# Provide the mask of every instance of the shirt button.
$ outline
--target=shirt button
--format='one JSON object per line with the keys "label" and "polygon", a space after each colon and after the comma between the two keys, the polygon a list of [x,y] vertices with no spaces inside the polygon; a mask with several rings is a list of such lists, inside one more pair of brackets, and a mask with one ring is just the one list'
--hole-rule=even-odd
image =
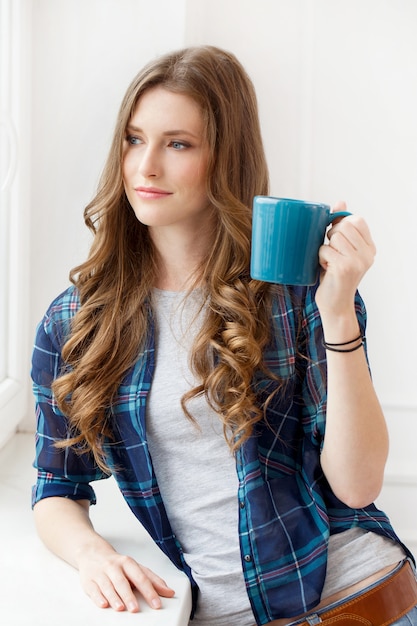
{"label": "shirt button", "polygon": [[243,509],[245,508],[245,503],[244,501],[240,501],[240,508]]}
{"label": "shirt button", "polygon": [[244,560],[249,563],[250,562],[252,561],[252,558],[250,554],[248,554],[244,556]]}

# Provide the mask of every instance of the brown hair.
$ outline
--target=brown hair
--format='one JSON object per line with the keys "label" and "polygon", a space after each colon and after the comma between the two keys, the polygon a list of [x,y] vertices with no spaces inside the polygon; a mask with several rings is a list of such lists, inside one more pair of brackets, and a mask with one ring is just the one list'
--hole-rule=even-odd
{"label": "brown hair", "polygon": [[124,192],[122,174],[123,148],[127,126],[141,96],[147,90],[157,85],[192,98],[198,103],[203,114],[211,156],[208,169],[207,192],[210,203],[214,207],[217,223],[210,251],[195,279],[204,289],[208,305],[208,312],[202,329],[194,343],[191,362],[201,384],[181,399],[187,416],[187,400],[202,393],[224,422],[224,433],[233,450],[250,436],[254,424],[264,416],[252,387],[254,373],[263,367],[263,351],[270,334],[269,291],[268,285],[250,279],[249,270],[252,202],[254,196],[268,194],[268,173],[261,137],[256,98],[252,82],[233,54],[211,46],[186,49],[166,55],[148,64],[133,80],[122,102],[109,155],[96,196],[85,210],[85,222],[95,235],[88,260],[71,271],[70,278],[79,290],[81,306],[74,320],[71,334],[62,351],[63,360],[70,367],[52,384],[58,405],[70,420],[72,438],[61,442],[62,446],[78,444],[93,453],[98,464],[105,469],[102,441],[112,434],[106,418],[123,375],[135,362],[149,335],[149,316],[150,296],[157,272],[157,258],[146,227],[137,220]]}

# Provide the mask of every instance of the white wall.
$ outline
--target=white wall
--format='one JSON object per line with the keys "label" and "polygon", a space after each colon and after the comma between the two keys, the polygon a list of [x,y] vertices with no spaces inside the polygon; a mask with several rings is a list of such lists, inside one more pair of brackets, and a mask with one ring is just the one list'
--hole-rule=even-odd
{"label": "white wall", "polygon": [[120,102],[129,83],[138,70],[152,57],[182,45],[184,37],[185,1],[153,0],[151,4],[146,0],[33,0],[33,52],[32,225],[32,248],[31,252],[32,278],[31,301],[32,325],[39,320],[50,300],[67,286],[68,269],[83,260],[90,240],[82,218],[83,208],[93,196],[106,155]]}
{"label": "white wall", "polygon": [[[247,68],[257,88],[265,143],[270,166],[273,194],[330,202],[345,198],[351,210],[363,214],[370,225],[380,254],[362,288],[369,312],[368,342],[375,384],[384,407],[391,431],[392,446],[383,498],[401,520],[401,531],[417,545],[415,530],[417,463],[415,451],[417,406],[414,355],[417,351],[417,334],[411,325],[417,302],[414,274],[417,266],[417,115],[417,3],[413,0],[217,0],[61,0],[33,0],[33,139],[31,289],[31,333],[50,300],[66,286],[68,270],[85,256],[88,239],[81,212],[93,194],[106,153],[118,105],[130,79],[149,57],[186,44],[214,43],[235,52]],[[406,490],[400,510],[397,499],[399,483]],[[31,416],[25,426],[34,425]]]}

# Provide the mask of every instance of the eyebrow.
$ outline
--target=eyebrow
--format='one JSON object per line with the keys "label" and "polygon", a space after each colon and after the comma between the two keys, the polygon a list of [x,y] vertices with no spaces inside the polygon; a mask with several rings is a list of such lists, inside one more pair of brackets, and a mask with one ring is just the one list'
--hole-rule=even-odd
{"label": "eyebrow", "polygon": [[[172,130],[164,131],[162,134],[167,137],[185,135],[198,139],[200,137],[188,130],[182,129],[174,129]],[[139,133],[141,133],[144,131],[142,129],[133,125],[129,124],[126,129],[126,130]]]}

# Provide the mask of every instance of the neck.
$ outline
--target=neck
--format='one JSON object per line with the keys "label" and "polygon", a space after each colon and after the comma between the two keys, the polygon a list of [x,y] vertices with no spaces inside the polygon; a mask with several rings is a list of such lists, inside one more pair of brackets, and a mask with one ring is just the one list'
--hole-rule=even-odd
{"label": "neck", "polygon": [[188,289],[198,277],[198,271],[206,257],[212,241],[212,237],[207,233],[187,233],[183,232],[177,233],[156,231],[152,229],[151,236],[158,253],[158,272],[156,281],[154,286],[160,289],[171,291],[184,291]]}

